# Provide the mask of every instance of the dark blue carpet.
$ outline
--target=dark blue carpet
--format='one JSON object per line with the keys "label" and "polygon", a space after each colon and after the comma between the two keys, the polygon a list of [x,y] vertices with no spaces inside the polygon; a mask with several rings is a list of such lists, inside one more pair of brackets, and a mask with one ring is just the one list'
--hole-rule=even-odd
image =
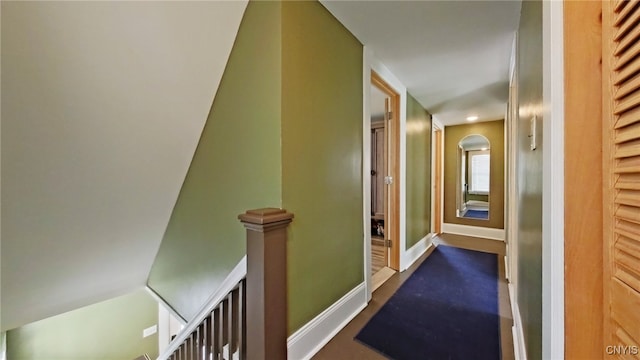
{"label": "dark blue carpet", "polygon": [[398,360],[429,359],[463,359],[492,360],[501,358],[498,301],[498,274],[497,255],[439,245],[357,335],[356,339],[390,358]]}
{"label": "dark blue carpet", "polygon": [[467,210],[463,217],[465,218],[484,219],[488,219],[488,211],[471,210]]}

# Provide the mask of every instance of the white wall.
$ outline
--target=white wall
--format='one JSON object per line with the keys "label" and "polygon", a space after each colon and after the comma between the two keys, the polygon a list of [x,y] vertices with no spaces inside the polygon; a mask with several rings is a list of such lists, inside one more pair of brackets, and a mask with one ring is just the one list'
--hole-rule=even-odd
{"label": "white wall", "polygon": [[542,253],[542,354],[545,359],[559,359],[564,358],[564,189],[564,59],[563,6],[561,2],[543,1],[543,90],[544,118],[548,119],[543,127],[543,203],[542,214],[543,230]]}

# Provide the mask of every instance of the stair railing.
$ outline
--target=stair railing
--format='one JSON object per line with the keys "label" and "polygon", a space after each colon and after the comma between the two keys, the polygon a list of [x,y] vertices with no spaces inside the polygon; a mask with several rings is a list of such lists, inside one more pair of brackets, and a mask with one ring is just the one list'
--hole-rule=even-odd
{"label": "stair railing", "polygon": [[248,211],[238,217],[247,230],[247,253],[196,315],[174,339],[158,358],[160,360],[273,360],[287,360],[287,336],[286,255],[287,226],[292,221],[293,215],[281,209],[265,208]]}

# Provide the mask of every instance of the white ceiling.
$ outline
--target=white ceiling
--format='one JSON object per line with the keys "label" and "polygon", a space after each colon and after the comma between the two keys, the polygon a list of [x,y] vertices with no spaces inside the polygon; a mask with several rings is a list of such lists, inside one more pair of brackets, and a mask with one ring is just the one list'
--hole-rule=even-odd
{"label": "white ceiling", "polygon": [[355,35],[365,45],[371,47],[376,56],[407,88],[410,93],[443,125],[461,124],[470,115],[479,115],[479,122],[504,118],[508,93],[508,78],[511,49],[520,14],[521,1],[334,1],[322,0],[323,5]]}
{"label": "white ceiling", "polygon": [[232,46],[247,1],[222,2],[2,2],[2,230],[2,292],[2,330],[7,329],[119,295],[144,285],[193,155]]}

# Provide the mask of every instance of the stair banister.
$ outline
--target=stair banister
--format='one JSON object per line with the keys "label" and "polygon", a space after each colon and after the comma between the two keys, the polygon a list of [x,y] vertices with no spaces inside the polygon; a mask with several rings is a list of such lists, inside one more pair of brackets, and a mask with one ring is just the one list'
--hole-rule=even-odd
{"label": "stair banister", "polygon": [[273,360],[287,360],[287,309],[286,254],[287,226],[292,221],[293,215],[281,209],[267,208],[248,211],[238,217],[247,228],[247,355],[250,360],[266,359]]}
{"label": "stair banister", "polygon": [[294,217],[283,209],[265,208],[248,211],[238,217],[245,227],[247,235],[247,253],[195,316],[176,337],[158,359],[203,360],[215,359],[287,360],[287,311],[286,256],[287,227]]}

